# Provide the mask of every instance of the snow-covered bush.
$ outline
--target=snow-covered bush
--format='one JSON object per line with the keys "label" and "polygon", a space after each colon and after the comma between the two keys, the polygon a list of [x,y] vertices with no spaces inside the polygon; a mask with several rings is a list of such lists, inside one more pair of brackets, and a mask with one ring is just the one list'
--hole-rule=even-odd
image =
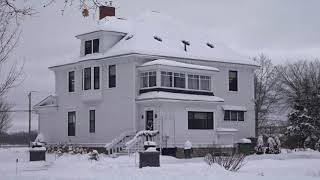
{"label": "snow-covered bush", "polygon": [[256,147],[255,148],[256,154],[260,154],[259,155],[264,153],[264,149],[263,148],[264,144],[263,140],[263,136],[260,135],[258,138]]}
{"label": "snow-covered bush", "polygon": [[211,154],[207,154],[204,158],[204,160],[208,165],[212,165],[214,163],[213,156]]}
{"label": "snow-covered bush", "polygon": [[274,154],[275,153],[275,149],[277,146],[276,142],[273,137],[269,137],[267,141],[268,141],[268,147],[266,148],[266,152],[264,153],[269,154]]}
{"label": "snow-covered bush", "polygon": [[245,155],[243,154],[231,154],[228,156],[214,156],[213,158],[213,162],[218,164],[223,167],[227,170],[232,171],[238,171],[244,164]]}
{"label": "snow-covered bush", "polygon": [[98,161],[99,157],[99,154],[97,150],[92,150],[89,154],[89,160],[93,160]]}
{"label": "snow-covered bush", "polygon": [[274,135],[273,138],[276,144],[276,146],[274,148],[274,153],[277,154],[281,153],[281,142],[279,138],[279,137]]}

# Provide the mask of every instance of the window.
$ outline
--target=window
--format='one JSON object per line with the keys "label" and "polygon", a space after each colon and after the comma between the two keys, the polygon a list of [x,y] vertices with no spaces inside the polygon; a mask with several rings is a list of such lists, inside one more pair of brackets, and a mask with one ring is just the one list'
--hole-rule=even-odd
{"label": "window", "polygon": [[238,91],[238,82],[237,71],[229,71],[229,91]]}
{"label": "window", "polygon": [[94,67],[94,89],[100,89],[100,68],[98,67]]}
{"label": "window", "polygon": [[85,55],[94,53],[98,53],[99,51],[99,39],[93,39],[95,40],[91,40],[85,41]]}
{"label": "window", "polygon": [[89,113],[89,132],[91,133],[95,133],[95,110],[90,110]]}
{"label": "window", "polygon": [[185,88],[185,74],[181,73],[174,73],[174,87],[179,88]]}
{"label": "window", "polygon": [[172,80],[173,82],[172,76],[172,72],[169,72],[161,71],[161,86],[166,87],[172,87]]}
{"label": "window", "polygon": [[188,129],[213,129],[213,112],[201,112],[189,111],[188,114]]}
{"label": "window", "polygon": [[75,90],[75,71],[70,71],[72,72],[69,72],[68,82],[68,86],[69,92],[74,92]]}
{"label": "window", "polygon": [[211,77],[209,76],[200,76],[200,90],[210,91],[211,89],[211,82],[210,84],[211,80]]}
{"label": "window", "polygon": [[237,111],[225,110],[224,120],[227,121],[244,121],[244,111]]}
{"label": "window", "polygon": [[85,55],[93,53],[92,52],[92,42],[90,39],[89,41],[85,41]]}
{"label": "window", "polygon": [[110,65],[109,68],[109,88],[117,87],[116,86],[116,65]]}
{"label": "window", "polygon": [[84,90],[90,90],[91,88],[91,69],[90,67],[88,68],[84,68]]}
{"label": "window", "polygon": [[141,88],[145,88],[152,87],[156,86],[156,71],[152,71],[154,72],[144,72],[140,74]]}
{"label": "window", "polygon": [[190,89],[199,90],[199,75],[188,75],[188,88]]}
{"label": "window", "polygon": [[76,112],[74,111],[70,111],[72,112],[68,112],[68,136],[75,136],[76,119]]}
{"label": "window", "polygon": [[99,39],[94,39],[93,42],[93,51],[92,49],[93,53],[98,53],[99,51]]}

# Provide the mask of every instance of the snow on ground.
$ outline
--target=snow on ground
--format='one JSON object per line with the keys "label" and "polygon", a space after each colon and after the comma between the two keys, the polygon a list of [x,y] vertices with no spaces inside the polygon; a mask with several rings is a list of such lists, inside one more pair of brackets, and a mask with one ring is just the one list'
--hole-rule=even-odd
{"label": "snow on ground", "polygon": [[[155,168],[150,167],[138,169],[138,157],[134,156],[121,156],[118,158],[111,158],[104,155],[100,155],[100,161],[88,161],[88,155],[70,155],[66,154],[61,157],[57,157],[53,154],[47,154],[47,162],[28,162],[28,153],[26,148],[9,148],[7,149],[0,149],[0,180],[8,180],[12,179],[19,180],[50,179],[48,180],[99,179],[148,179],[157,180],[176,179],[193,180],[202,179],[237,180],[276,179],[287,180],[304,179],[319,179],[320,175],[320,153],[312,151],[285,153],[278,155],[252,155],[247,157],[245,166],[237,173],[229,172],[217,165],[209,166],[203,162],[203,158],[195,158],[187,160],[164,156],[161,157],[161,168]],[[16,158],[19,159],[17,175],[16,172]]]}

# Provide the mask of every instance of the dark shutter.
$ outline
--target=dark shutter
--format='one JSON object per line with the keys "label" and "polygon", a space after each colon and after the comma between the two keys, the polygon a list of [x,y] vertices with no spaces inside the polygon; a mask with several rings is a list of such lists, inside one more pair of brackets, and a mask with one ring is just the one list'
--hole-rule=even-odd
{"label": "dark shutter", "polygon": [[114,65],[110,65],[109,68],[109,88],[117,87],[116,86],[116,66]]}
{"label": "dark shutter", "polygon": [[94,89],[100,89],[100,68],[98,67],[94,67]]}
{"label": "dark shutter", "polygon": [[75,88],[75,73],[76,72],[73,71],[69,72],[68,83],[69,92],[74,92]]}

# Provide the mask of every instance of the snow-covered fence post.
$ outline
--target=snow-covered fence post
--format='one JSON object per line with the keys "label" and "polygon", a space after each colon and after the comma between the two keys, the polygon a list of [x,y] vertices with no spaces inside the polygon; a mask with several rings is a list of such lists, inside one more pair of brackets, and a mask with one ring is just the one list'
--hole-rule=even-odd
{"label": "snow-covered fence post", "polygon": [[18,161],[19,161],[17,157],[16,162],[16,176],[18,173]]}

